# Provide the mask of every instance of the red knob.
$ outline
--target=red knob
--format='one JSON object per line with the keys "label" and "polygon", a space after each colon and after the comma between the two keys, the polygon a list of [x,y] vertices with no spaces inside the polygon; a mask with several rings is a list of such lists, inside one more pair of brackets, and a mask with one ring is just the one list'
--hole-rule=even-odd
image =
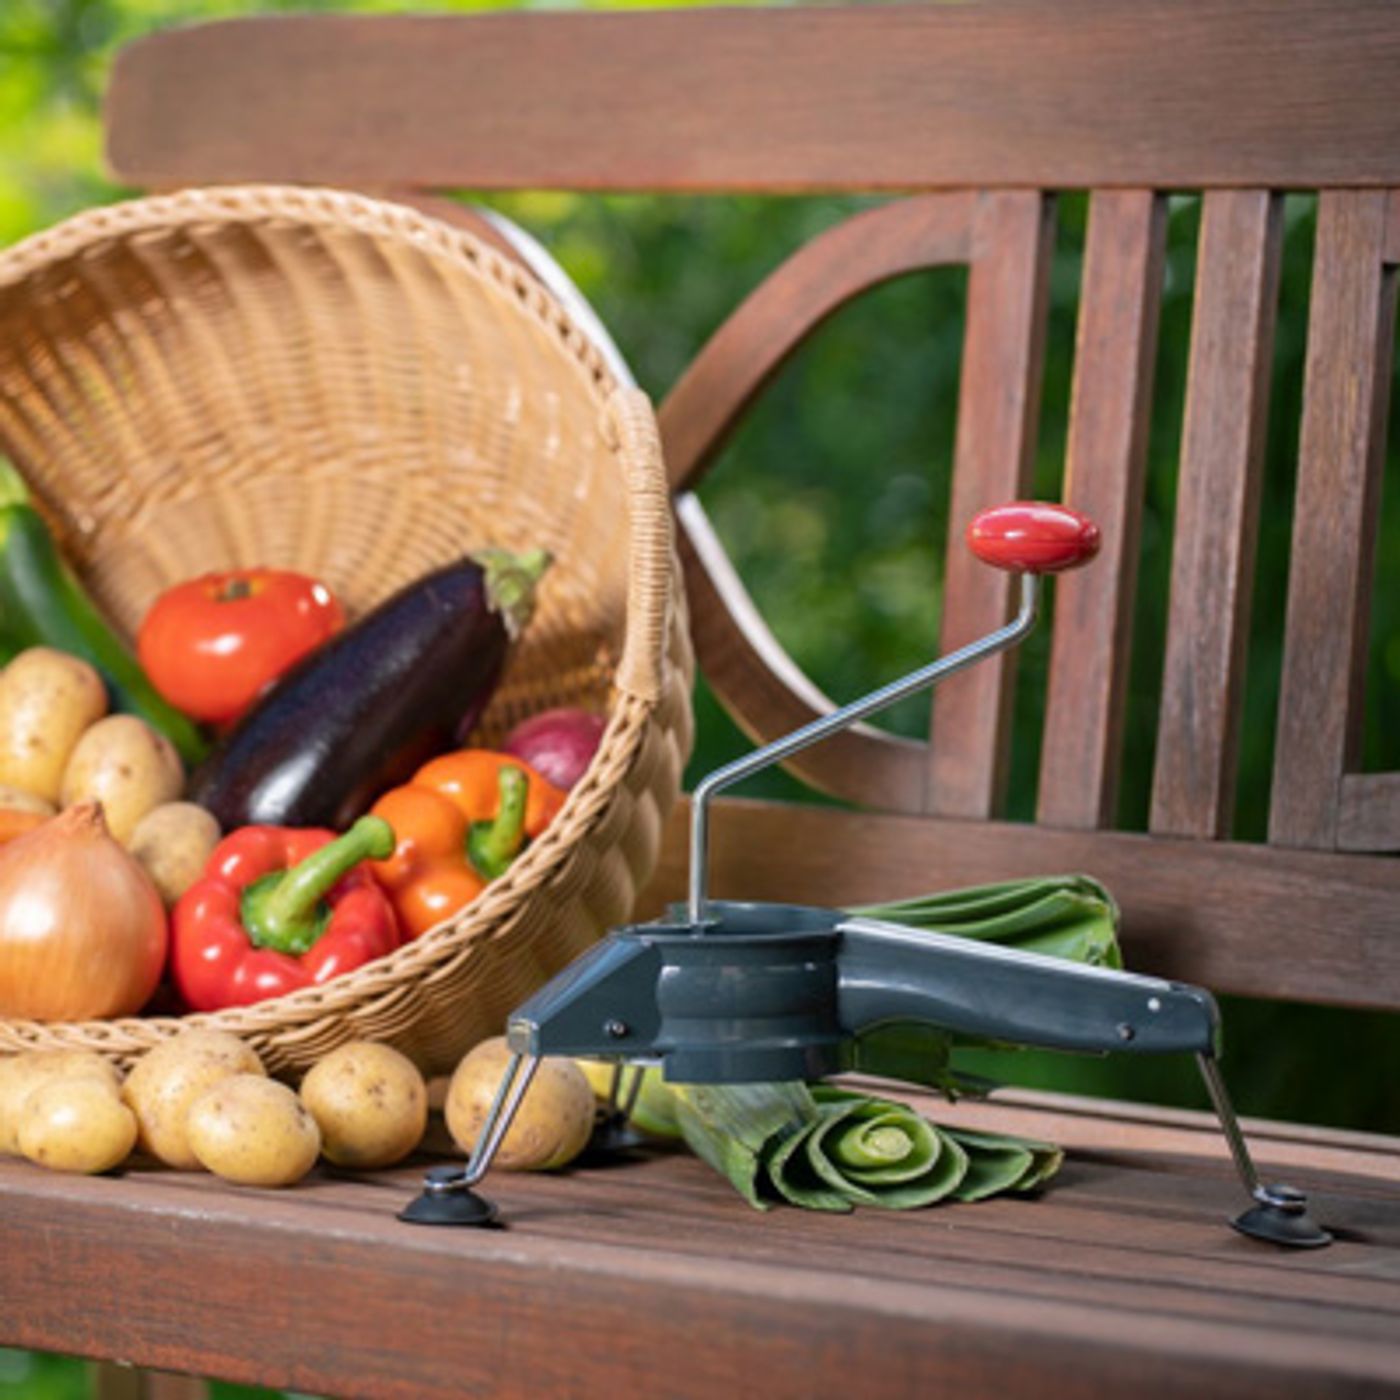
{"label": "red knob", "polygon": [[1077,567],[1092,559],[1100,547],[1100,529],[1091,519],[1063,505],[1038,502],[1020,502],[983,510],[970,522],[966,539],[974,555],[987,564],[1010,571],[1038,573],[1056,572]]}

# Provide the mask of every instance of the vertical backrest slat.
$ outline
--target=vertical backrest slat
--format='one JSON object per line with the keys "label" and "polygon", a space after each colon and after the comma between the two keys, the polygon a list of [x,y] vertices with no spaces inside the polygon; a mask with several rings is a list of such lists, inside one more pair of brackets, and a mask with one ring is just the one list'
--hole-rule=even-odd
{"label": "vertical backrest slat", "polygon": [[1372,567],[1394,328],[1396,271],[1385,269],[1388,195],[1382,191],[1326,191],[1320,196],[1312,292],[1269,832],[1271,843],[1328,849],[1337,845],[1341,783],[1359,739]]}
{"label": "vertical backrest slat", "polygon": [[1282,199],[1266,190],[1214,191],[1204,197],[1177,498],[1168,625],[1150,823],[1153,833],[1209,840],[1228,835],[1232,814],[1277,299],[1282,225]]}
{"label": "vertical backrest slat", "polygon": [[1064,500],[1097,520],[1104,535],[1100,556],[1090,568],[1058,580],[1038,800],[1038,820],[1049,825],[1089,829],[1111,824],[1114,812],[1129,658],[1148,427],[1162,285],[1166,218],[1166,198],[1149,190],[1113,190],[1093,195],[1086,239],[1064,489]]}
{"label": "vertical backrest slat", "polygon": [[[973,229],[940,643],[944,655],[1005,623],[1012,603],[1012,580],[976,562],[962,542],[967,525],[979,509],[1023,496],[1029,485],[1038,423],[1049,268],[1054,232],[1052,200],[1038,192],[1019,191],[981,195]],[[991,816],[1000,802],[1008,754],[1012,668],[1011,655],[1003,655],[950,679],[934,692],[925,809],[941,815],[976,818]]]}

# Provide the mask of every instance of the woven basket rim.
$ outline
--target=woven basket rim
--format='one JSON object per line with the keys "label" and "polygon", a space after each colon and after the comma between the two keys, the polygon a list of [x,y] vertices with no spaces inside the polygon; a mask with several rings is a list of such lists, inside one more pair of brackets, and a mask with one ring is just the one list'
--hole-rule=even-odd
{"label": "woven basket rim", "polygon": [[[646,449],[618,424],[638,400],[650,408],[640,391],[619,384],[601,352],[560,301],[528,271],[474,235],[406,205],[341,189],[271,184],[244,184],[184,189],[175,193],[135,198],[87,210],[0,252],[0,289],[15,288],[46,269],[137,235],[179,231],[183,227],[286,221],[322,228],[346,229],[403,242],[495,283],[578,366],[600,412],[604,443],[628,483],[629,500],[636,508],[635,468],[653,466]],[[659,701],[620,687],[615,676],[604,735],[596,758],[542,836],[465,910],[377,961],[331,982],[253,1004],[213,1012],[51,1023],[4,1017],[8,1028],[41,1036],[61,1025],[110,1032],[113,1037],[161,1038],[189,1025],[209,1025],[249,1034],[268,1028],[306,1026],[334,1015],[345,1006],[389,995],[406,974],[421,975],[478,943],[500,936],[527,896],[558,873],[575,841],[586,839],[641,747],[644,723]],[[386,983],[371,993],[356,992],[356,984],[369,973]],[[638,544],[638,519],[634,512],[628,535],[634,547]],[[616,759],[604,766],[597,760],[611,751]],[[628,616],[628,643],[638,619]],[[661,500],[667,500],[663,471]],[[665,523],[669,548],[669,507]]]}
{"label": "woven basket rim", "polygon": [[169,194],[137,197],[83,210],[0,251],[0,289],[16,286],[41,270],[134,234],[172,232],[190,224],[227,225],[285,220],[321,228],[349,228],[369,235],[402,238],[422,250],[437,254],[487,276],[518,299],[523,308],[557,339],[588,373],[601,403],[620,386],[605,358],[559,300],[529,271],[471,232],[393,200],[325,186],[251,183],[186,188]]}

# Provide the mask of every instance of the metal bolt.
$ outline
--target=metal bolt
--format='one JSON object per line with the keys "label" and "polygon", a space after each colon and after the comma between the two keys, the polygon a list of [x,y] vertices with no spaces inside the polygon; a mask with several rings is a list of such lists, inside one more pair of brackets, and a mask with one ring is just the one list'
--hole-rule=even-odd
{"label": "metal bolt", "polygon": [[603,1026],[604,1033],[610,1038],[619,1039],[627,1037],[630,1033],[630,1029],[626,1023],[618,1019],[609,1019]]}
{"label": "metal bolt", "polygon": [[1116,1029],[1120,1039],[1126,1042],[1131,1041],[1135,1038],[1135,1030],[1133,1026],[1127,1023],[1120,1023]]}

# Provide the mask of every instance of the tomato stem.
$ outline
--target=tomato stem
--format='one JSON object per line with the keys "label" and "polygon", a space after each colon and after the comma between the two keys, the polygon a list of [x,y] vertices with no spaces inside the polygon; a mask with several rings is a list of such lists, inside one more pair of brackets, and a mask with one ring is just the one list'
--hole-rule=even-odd
{"label": "tomato stem", "polygon": [[254,590],[252,581],[242,576],[228,579],[219,587],[214,599],[219,602],[229,602],[242,600],[253,596]]}

